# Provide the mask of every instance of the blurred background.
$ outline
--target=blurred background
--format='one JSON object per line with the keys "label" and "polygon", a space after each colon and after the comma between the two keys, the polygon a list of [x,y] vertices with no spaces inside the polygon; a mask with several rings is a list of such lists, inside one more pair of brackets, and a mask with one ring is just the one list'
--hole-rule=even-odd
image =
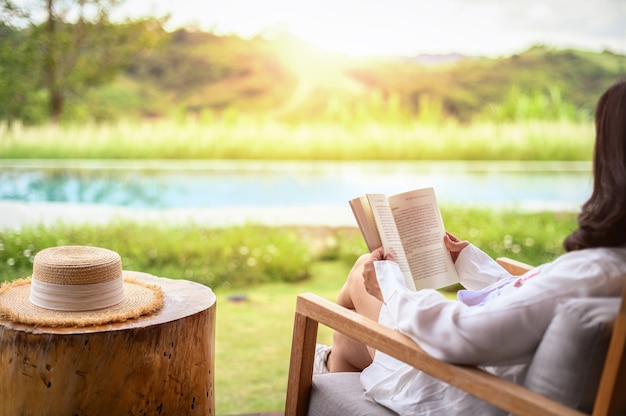
{"label": "blurred background", "polygon": [[582,1],[491,1],[447,0],[434,4],[424,1],[263,1],[233,0],[223,4],[209,1],[77,0],[3,0],[0,17],[2,65],[0,118],[6,123],[40,124],[55,121],[64,123],[170,119],[206,122],[262,117],[287,123],[445,122],[548,120],[588,121],[599,93],[624,72],[626,6],[619,0],[600,0],[592,5]]}
{"label": "blurred background", "polygon": [[[279,410],[283,409],[295,295],[309,290],[333,300],[356,257],[366,250],[347,202],[369,192],[393,194],[421,187],[435,186],[446,228],[495,256],[508,256],[536,265],[562,254],[561,240],[576,227],[576,211],[590,195],[595,103],[603,91],[626,74],[626,2],[622,0],[413,0],[318,0],[314,1],[244,0],[0,0],[0,282],[30,275],[34,254],[52,245],[85,244],[110,248],[122,254],[124,268],[175,278],[185,278],[210,286],[218,295],[215,372],[217,415]],[[329,332],[321,329],[320,341],[330,342]]]}
{"label": "blurred background", "polygon": [[[35,216],[40,202],[155,209],[260,206],[319,206],[319,223],[340,217],[342,223],[351,221],[344,202],[363,192],[397,192],[415,187],[436,185],[443,201],[499,205],[507,201],[523,207],[577,207],[587,195],[593,133],[592,116],[598,94],[626,73],[626,4],[621,1],[489,1],[446,0],[436,4],[424,1],[232,1],[2,0],[0,12],[0,156],[2,160],[0,201],[27,203]],[[4,225],[23,221],[14,205],[3,208]],[[535,164],[490,164],[486,161],[543,161]],[[436,161],[440,164],[400,164],[396,161]],[[351,161],[377,161],[382,163],[356,164]],[[45,206],[52,217],[56,206]],[[206,163],[180,163],[200,159]]]}

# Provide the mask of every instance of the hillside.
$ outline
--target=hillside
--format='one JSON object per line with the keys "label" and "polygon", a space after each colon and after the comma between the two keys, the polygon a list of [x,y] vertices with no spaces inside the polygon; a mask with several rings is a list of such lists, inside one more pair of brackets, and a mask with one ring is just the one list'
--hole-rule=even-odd
{"label": "hillside", "polygon": [[174,33],[163,49],[142,55],[117,83],[116,88],[144,98],[129,100],[133,107],[123,111],[137,111],[146,116],[160,117],[174,112],[188,114],[221,114],[226,111],[292,120],[344,120],[356,117],[394,119],[417,117],[434,119],[449,118],[466,121],[482,117],[512,118],[531,117],[520,113],[519,102],[526,101],[526,112],[541,116],[553,111],[551,118],[565,117],[572,119],[589,117],[599,94],[620,76],[626,75],[626,57],[609,52],[597,53],[573,50],[558,50],[540,45],[511,56],[496,59],[456,55],[446,56],[427,56],[369,59],[354,59],[323,51],[300,40],[287,36],[272,40],[258,37],[248,41],[234,36],[222,37],[209,33],[180,30]]}

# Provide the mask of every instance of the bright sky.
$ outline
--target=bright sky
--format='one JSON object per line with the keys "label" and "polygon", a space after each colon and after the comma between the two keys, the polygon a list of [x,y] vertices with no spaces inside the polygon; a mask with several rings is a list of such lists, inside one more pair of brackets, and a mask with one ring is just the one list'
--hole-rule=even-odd
{"label": "bright sky", "polygon": [[365,0],[127,0],[124,8],[130,13],[160,15],[172,12],[171,27],[192,25],[221,34],[237,34],[243,37],[249,37],[281,27],[323,48],[356,56],[388,54],[413,55],[423,53],[449,53],[456,52],[471,55],[497,56],[520,52],[537,43],[558,47],[571,47],[599,51],[607,48],[619,53],[626,53],[626,0]]}

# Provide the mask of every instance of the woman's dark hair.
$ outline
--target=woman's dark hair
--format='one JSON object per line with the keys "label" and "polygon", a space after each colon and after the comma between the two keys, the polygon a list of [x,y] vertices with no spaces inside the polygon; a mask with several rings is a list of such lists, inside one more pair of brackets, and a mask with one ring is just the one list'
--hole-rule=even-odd
{"label": "woman's dark hair", "polygon": [[598,102],[595,115],[596,138],[593,162],[594,185],[591,197],[583,206],[578,218],[578,228],[564,240],[564,248],[568,251],[587,248],[608,246],[612,247],[626,245],[626,79],[613,85],[603,94]]}

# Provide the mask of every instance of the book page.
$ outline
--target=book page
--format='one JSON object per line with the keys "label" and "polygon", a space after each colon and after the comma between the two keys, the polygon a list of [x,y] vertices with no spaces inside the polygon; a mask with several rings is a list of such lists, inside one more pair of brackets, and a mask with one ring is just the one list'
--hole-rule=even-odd
{"label": "book page", "polygon": [[444,243],[445,230],[433,187],[395,195],[389,198],[389,202],[410,270],[416,288],[439,288],[458,282],[458,276],[450,255]]}
{"label": "book page", "polygon": [[377,248],[382,246],[374,216],[370,204],[366,197],[358,197],[349,201],[350,206],[356,219],[359,228],[369,251],[370,252]]}
{"label": "book page", "polygon": [[398,264],[404,276],[408,287],[415,290],[414,280],[411,276],[411,272],[399,233],[386,195],[382,194],[367,194],[366,196],[370,205],[378,228],[379,234],[385,254],[391,253]]}

